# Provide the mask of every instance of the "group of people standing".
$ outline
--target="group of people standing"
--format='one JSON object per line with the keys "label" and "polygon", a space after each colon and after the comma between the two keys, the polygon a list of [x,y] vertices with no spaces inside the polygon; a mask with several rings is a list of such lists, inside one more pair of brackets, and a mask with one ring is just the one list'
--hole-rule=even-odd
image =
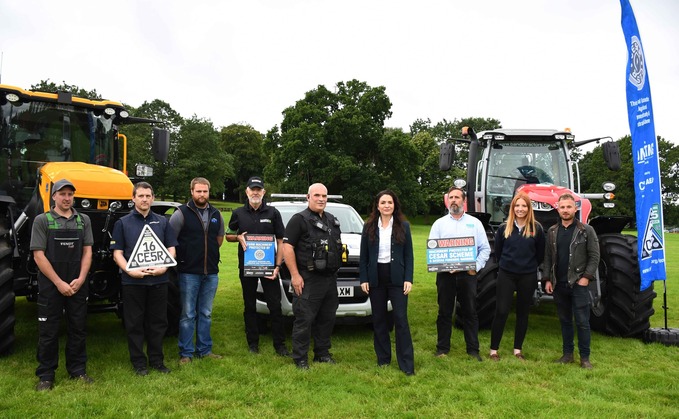
{"label": "group of people standing", "polygon": [[[577,209],[574,196],[568,193],[561,195],[556,203],[560,220],[545,233],[534,215],[531,200],[526,193],[518,192],[511,201],[507,221],[499,227],[494,236],[494,255],[498,265],[496,292],[496,312],[492,323],[489,358],[494,361],[500,361],[499,348],[515,291],[516,293],[516,321],[512,356],[521,361],[526,361],[522,349],[527,330],[530,305],[538,283],[538,268],[542,266],[546,292],[554,295],[562,333],[562,357],[554,361],[558,363],[574,363],[574,324],[577,331],[581,368],[593,369],[590,359],[590,329],[589,322],[590,306],[589,281],[595,279],[600,257],[598,239],[593,228],[575,218]],[[445,357],[449,351],[453,312],[456,296],[460,303],[467,354],[480,362],[478,335],[478,318],[476,308],[477,287],[476,274],[487,262],[491,252],[485,229],[479,220],[463,212],[466,196],[464,189],[453,187],[448,190],[449,213],[436,221],[431,228],[430,239],[474,236],[477,249],[476,270],[437,273],[438,311],[437,323],[438,339],[436,356]]]}
{"label": "group of people standing", "polygon": [[[195,358],[223,358],[214,352],[211,334],[212,308],[218,284],[219,253],[223,240],[238,242],[239,274],[242,288],[246,342],[251,353],[259,353],[259,332],[256,308],[257,286],[260,281],[271,319],[274,350],[279,356],[290,357],[299,369],[309,369],[308,352],[313,338],[314,362],[335,364],[330,348],[338,301],[336,276],[346,249],[342,244],[339,220],[325,210],[328,196],[326,187],[318,182],[310,186],[307,195],[308,207],[291,218],[286,227],[278,210],[266,204],[263,179],[255,176],[248,180],[245,205],[233,211],[227,228],[219,210],[209,204],[210,182],[203,177],[191,180],[191,199],[168,218],[150,211],[154,198],[152,185],[142,181],[133,186],[133,210],[114,224],[110,248],[121,273],[122,297],[130,361],[137,375],[144,376],[152,369],[165,374],[171,372],[164,362],[162,341],[167,329],[168,268],[156,266],[128,270],[128,263],[142,234],[149,229],[177,262],[181,307],[178,343],[180,365],[190,363]],[[558,200],[559,221],[545,233],[535,219],[530,198],[519,192],[511,202],[508,218],[495,234],[494,251],[499,267],[497,283],[497,306],[491,332],[490,359],[500,361],[498,350],[515,291],[517,315],[513,356],[525,361],[522,348],[528,325],[529,306],[538,281],[538,267],[542,264],[546,293],[554,294],[562,330],[563,354],[558,363],[574,363],[574,323],[577,330],[581,367],[591,369],[588,281],[595,278],[599,260],[598,239],[593,229],[575,218],[576,206],[574,196],[565,193]],[[94,380],[86,374],[85,330],[88,292],[86,277],[91,265],[93,239],[90,218],[72,208],[75,186],[64,178],[52,186],[53,209],[35,218],[30,246],[40,272],[38,305],[39,337],[37,360],[38,391],[52,390],[58,361],[58,330],[63,311],[67,315],[66,368],[70,377],[90,384]],[[376,196],[362,233],[359,269],[362,290],[369,295],[373,315],[374,345],[378,366],[387,367],[392,361],[390,330],[393,317],[398,367],[407,375],[415,375],[413,346],[407,315],[408,297],[413,287],[414,255],[410,228],[395,192],[386,189]],[[485,228],[477,218],[465,213],[466,191],[453,186],[447,191],[448,213],[433,223],[428,239],[474,237],[477,258],[474,269],[436,273],[438,303],[436,356],[445,357],[450,350],[452,325],[456,301],[460,301],[467,354],[481,362],[476,309],[477,275],[492,254]],[[244,254],[247,249],[246,234],[270,234],[276,238],[275,268],[272,274],[258,279],[244,275]],[[291,352],[286,348],[278,274],[284,260],[291,275],[294,320]],[[389,301],[394,309],[391,318],[388,312]]]}

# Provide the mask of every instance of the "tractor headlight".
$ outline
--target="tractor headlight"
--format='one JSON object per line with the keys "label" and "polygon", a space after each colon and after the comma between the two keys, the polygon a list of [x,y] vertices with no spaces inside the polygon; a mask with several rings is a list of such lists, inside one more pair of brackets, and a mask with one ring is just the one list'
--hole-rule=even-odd
{"label": "tractor headlight", "polygon": [[91,206],[91,201],[88,199],[83,199],[81,202],[81,207],[85,209],[89,209]]}
{"label": "tractor headlight", "polygon": [[602,185],[602,189],[607,192],[611,192],[615,190],[616,187],[614,183],[612,182],[604,182]]}

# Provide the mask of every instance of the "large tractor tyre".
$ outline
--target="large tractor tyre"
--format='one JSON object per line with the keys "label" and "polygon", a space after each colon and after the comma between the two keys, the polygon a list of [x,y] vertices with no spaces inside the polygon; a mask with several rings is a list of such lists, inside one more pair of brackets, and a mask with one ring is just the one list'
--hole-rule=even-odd
{"label": "large tractor tyre", "polygon": [[[496,291],[498,271],[499,267],[495,262],[489,262],[477,275],[477,298],[476,302],[479,325],[479,329],[489,329],[492,325],[494,317],[496,305]],[[455,327],[459,329],[463,329],[463,321],[464,313],[460,310],[459,300],[456,307]]]}
{"label": "large tractor tyre", "polygon": [[642,339],[645,343],[660,343],[667,346],[679,346],[679,328],[650,328],[644,331]]}
{"label": "large tractor tyre", "polygon": [[0,356],[10,354],[13,350],[15,339],[14,329],[15,323],[15,297],[13,285],[13,277],[12,260],[13,250],[9,238],[9,232],[7,227],[8,221],[5,216],[0,216]]}
{"label": "large tractor tyre", "polygon": [[[625,337],[640,337],[650,326],[650,317],[654,314],[653,301],[656,295],[652,285],[644,291],[640,291],[640,274],[637,256],[637,238],[629,235],[615,234],[601,234],[599,238],[601,257],[599,267],[599,273],[601,284],[601,298],[599,304],[592,307],[590,322],[592,329],[609,335]],[[595,286],[594,280],[589,287]]]}
{"label": "large tractor tyre", "polygon": [[167,311],[168,329],[167,327],[166,336],[177,336],[179,331],[179,321],[181,313],[181,304],[179,284],[178,274],[175,268],[168,268],[169,283],[168,286]]}

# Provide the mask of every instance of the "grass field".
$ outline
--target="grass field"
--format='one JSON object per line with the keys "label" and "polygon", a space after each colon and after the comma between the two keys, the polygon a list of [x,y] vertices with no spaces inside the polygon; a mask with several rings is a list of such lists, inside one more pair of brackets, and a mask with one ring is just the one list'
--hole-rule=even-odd
{"label": "grass field", "polygon": [[[490,331],[481,331],[479,338],[486,361],[481,363],[467,359],[461,330],[453,330],[453,350],[444,360],[433,356],[436,340],[435,320],[437,309],[434,276],[426,273],[423,249],[429,226],[415,225],[413,231],[417,263],[414,288],[409,305],[409,316],[415,349],[416,377],[407,377],[399,371],[394,358],[391,368],[377,368],[372,343],[372,332],[365,326],[336,326],[332,351],[339,363],[335,365],[313,365],[309,371],[298,371],[290,360],[274,356],[270,335],[262,336],[260,355],[248,354],[243,328],[241,291],[237,275],[236,244],[226,242],[222,249],[221,281],[213,313],[214,352],[225,355],[223,360],[200,360],[179,368],[176,337],[165,339],[166,364],[174,371],[168,375],[154,374],[137,378],[130,367],[125,335],[119,320],[112,313],[88,316],[88,373],[97,381],[90,386],[67,380],[62,353],[54,391],[35,393],[36,306],[22,298],[17,301],[17,342],[15,354],[0,360],[0,416],[6,418],[57,417],[325,417],[679,417],[679,348],[592,334],[592,371],[582,370],[576,365],[556,365],[551,362],[560,356],[561,338],[555,307],[548,302],[533,308],[524,349],[526,364],[510,358],[514,322],[511,314],[499,353],[505,357],[497,364],[487,360]],[[669,327],[679,327],[679,235],[667,234]],[[662,283],[656,283],[654,327],[663,326]]]}

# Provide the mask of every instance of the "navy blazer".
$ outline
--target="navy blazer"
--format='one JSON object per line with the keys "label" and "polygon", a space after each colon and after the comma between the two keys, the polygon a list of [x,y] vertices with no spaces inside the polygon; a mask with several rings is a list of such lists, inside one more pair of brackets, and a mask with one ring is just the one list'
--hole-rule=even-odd
{"label": "navy blazer", "polygon": [[[392,285],[403,285],[403,281],[413,282],[414,261],[412,240],[409,222],[403,222],[405,237],[405,242],[401,244],[396,243],[392,233],[391,248],[391,281]],[[373,242],[370,241],[367,229],[368,225],[366,224],[363,229],[361,240],[359,270],[360,268],[360,282],[364,283],[368,282],[371,287],[378,287],[378,273],[377,264],[379,241],[379,237]]]}

